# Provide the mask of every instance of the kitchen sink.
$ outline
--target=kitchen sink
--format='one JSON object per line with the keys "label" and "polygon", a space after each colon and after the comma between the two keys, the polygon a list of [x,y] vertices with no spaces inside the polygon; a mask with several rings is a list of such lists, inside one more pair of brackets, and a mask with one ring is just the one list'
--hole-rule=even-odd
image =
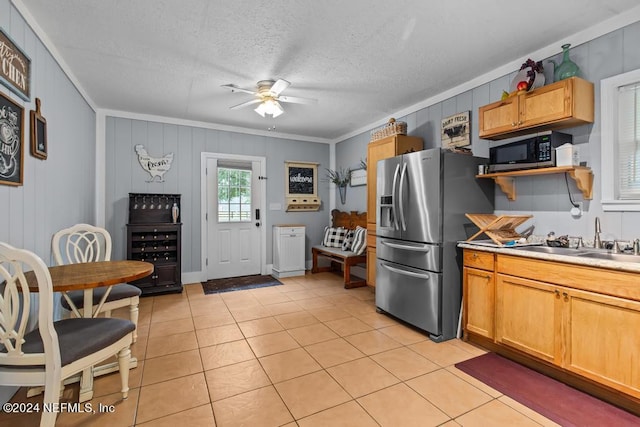
{"label": "kitchen sink", "polygon": [[626,254],[619,254],[599,252],[588,252],[577,255],[586,258],[590,258],[615,261],[619,262],[623,262],[640,263],[640,256],[636,255]]}
{"label": "kitchen sink", "polygon": [[586,248],[580,248],[580,249],[560,247],[536,246],[526,246],[522,247],[516,247],[512,249],[527,252],[535,252],[540,253],[560,255],[575,256],[583,258],[587,258],[605,260],[620,262],[640,263],[640,256],[629,254],[615,254],[605,250]]}
{"label": "kitchen sink", "polygon": [[571,255],[576,256],[588,253],[580,249],[560,247],[538,246],[524,246],[522,247],[518,247],[512,248],[517,250],[534,252],[550,254],[565,255]]}

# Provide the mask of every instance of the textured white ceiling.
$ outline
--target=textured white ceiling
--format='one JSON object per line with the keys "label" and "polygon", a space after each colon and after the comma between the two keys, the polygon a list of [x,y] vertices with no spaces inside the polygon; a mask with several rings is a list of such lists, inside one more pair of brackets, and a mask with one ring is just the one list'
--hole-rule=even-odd
{"label": "textured white ceiling", "polygon": [[[14,0],[34,17],[97,108],[183,119],[261,130],[276,126],[277,132],[332,140],[373,123],[382,124],[392,114],[510,62],[526,60],[528,54],[557,42],[559,47],[566,37],[638,6],[638,0],[525,0],[340,0],[227,0]],[[283,95],[317,98],[317,105],[283,104],[286,113],[276,119],[259,117],[251,107],[231,111],[229,107],[251,99],[249,94],[230,91],[219,86],[230,83],[252,89],[259,80],[282,78],[292,82]]]}

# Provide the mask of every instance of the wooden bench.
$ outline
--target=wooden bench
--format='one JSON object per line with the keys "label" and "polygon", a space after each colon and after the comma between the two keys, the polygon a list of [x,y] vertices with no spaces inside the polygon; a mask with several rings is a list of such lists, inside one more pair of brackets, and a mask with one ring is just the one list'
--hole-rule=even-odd
{"label": "wooden bench", "polygon": [[[344,251],[339,248],[328,247],[320,245],[312,246],[312,258],[313,260],[312,273],[331,271],[342,271],[344,279],[344,287],[348,289],[365,286],[367,280],[351,276],[351,267],[360,264],[366,264],[366,254],[360,255],[356,255],[350,251]],[[349,229],[355,229],[358,225],[364,228],[367,228],[367,212],[358,214],[355,210],[348,213],[334,209],[331,213],[332,215],[332,227],[343,227]],[[322,257],[330,259],[332,263],[328,266],[322,267],[318,266],[318,257]]]}

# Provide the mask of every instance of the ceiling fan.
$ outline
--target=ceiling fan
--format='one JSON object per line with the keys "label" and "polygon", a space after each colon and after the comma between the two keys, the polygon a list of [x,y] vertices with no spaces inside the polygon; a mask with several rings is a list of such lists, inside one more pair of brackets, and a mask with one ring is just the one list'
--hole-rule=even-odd
{"label": "ceiling fan", "polygon": [[239,87],[233,84],[222,85],[221,87],[227,88],[234,92],[244,92],[255,96],[256,98],[231,107],[229,109],[236,109],[255,104],[259,104],[255,111],[263,117],[270,115],[275,118],[285,112],[279,102],[305,104],[313,104],[317,103],[317,99],[286,96],[280,94],[290,86],[290,82],[279,78],[277,81],[269,80],[262,80],[257,82],[257,90],[252,90]]}

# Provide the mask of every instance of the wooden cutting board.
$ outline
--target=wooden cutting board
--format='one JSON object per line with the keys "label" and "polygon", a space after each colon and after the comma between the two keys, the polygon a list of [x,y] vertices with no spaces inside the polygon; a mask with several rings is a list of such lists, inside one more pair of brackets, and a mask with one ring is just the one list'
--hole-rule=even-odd
{"label": "wooden cutting board", "polygon": [[493,214],[465,214],[472,222],[480,228],[481,230],[466,240],[471,241],[477,237],[484,233],[493,241],[498,245],[502,245],[506,242],[516,240],[523,237],[514,229],[532,217],[532,215],[502,215],[498,216]]}

